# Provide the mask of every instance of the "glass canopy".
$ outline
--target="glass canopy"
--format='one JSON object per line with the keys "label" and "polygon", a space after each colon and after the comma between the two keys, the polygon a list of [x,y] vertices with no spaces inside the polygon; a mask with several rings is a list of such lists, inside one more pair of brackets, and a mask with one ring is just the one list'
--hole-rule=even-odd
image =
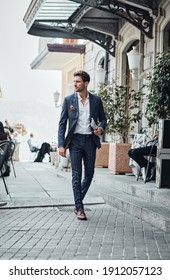
{"label": "glass canopy", "polygon": [[36,18],[36,20],[63,20],[68,20],[71,15],[82,5],[69,0],[45,0],[38,11]]}

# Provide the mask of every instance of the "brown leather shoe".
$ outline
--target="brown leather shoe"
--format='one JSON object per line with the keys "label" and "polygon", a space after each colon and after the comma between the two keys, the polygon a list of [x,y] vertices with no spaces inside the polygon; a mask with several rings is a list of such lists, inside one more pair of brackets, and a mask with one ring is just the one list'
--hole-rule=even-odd
{"label": "brown leather shoe", "polygon": [[78,211],[77,215],[77,219],[82,220],[86,220],[87,219],[86,215],[84,211]]}

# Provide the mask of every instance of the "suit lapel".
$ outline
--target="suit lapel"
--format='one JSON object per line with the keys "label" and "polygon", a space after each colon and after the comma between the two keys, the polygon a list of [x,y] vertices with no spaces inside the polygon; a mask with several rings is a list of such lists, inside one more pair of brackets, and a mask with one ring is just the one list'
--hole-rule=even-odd
{"label": "suit lapel", "polygon": [[72,105],[73,105],[76,111],[76,118],[78,119],[79,112],[78,99],[78,98],[76,91],[73,95],[72,101]]}
{"label": "suit lapel", "polygon": [[90,109],[90,118],[91,120],[93,109],[93,97],[91,93],[89,91],[89,95]]}
{"label": "suit lapel", "polygon": [[[70,104],[74,106],[77,113],[77,119],[78,117],[79,111],[78,98],[77,93],[74,93],[73,96],[72,100],[72,104]],[[89,91],[89,95],[90,109],[90,118],[91,120],[94,104],[94,100],[93,96]]]}

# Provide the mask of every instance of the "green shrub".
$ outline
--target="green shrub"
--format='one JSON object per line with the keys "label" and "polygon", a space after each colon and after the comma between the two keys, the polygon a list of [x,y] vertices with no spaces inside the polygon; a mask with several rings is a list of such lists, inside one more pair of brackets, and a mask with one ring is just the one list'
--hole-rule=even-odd
{"label": "green shrub", "polygon": [[107,126],[106,133],[111,134],[115,133],[120,136],[123,143],[128,143],[128,136],[130,131],[133,131],[134,127],[134,123],[136,123],[140,121],[142,117],[142,113],[140,109],[140,105],[142,100],[142,94],[143,96],[142,90],[137,91],[135,90],[130,90],[127,85],[117,85],[115,81],[110,82],[112,83],[106,84],[100,84],[98,94],[101,98],[103,102],[104,109],[107,117]]}
{"label": "green shrub", "polygon": [[160,119],[170,119],[170,48],[168,48],[162,53],[157,54],[156,59],[156,61],[153,70],[153,74],[149,81],[148,88],[149,88],[148,101],[146,108],[146,113],[145,115],[148,121],[149,126],[155,124],[157,125]]}

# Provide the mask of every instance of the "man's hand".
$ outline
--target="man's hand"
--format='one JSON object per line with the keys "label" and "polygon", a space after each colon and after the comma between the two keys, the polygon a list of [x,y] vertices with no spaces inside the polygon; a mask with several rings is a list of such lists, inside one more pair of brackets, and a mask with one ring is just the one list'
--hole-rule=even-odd
{"label": "man's hand", "polygon": [[94,134],[97,136],[98,136],[102,135],[104,131],[102,127],[98,127],[94,130]]}
{"label": "man's hand", "polygon": [[158,134],[154,134],[153,137],[153,139],[157,139],[158,138]]}
{"label": "man's hand", "polygon": [[66,149],[63,147],[59,147],[59,155],[63,157],[66,157]]}

